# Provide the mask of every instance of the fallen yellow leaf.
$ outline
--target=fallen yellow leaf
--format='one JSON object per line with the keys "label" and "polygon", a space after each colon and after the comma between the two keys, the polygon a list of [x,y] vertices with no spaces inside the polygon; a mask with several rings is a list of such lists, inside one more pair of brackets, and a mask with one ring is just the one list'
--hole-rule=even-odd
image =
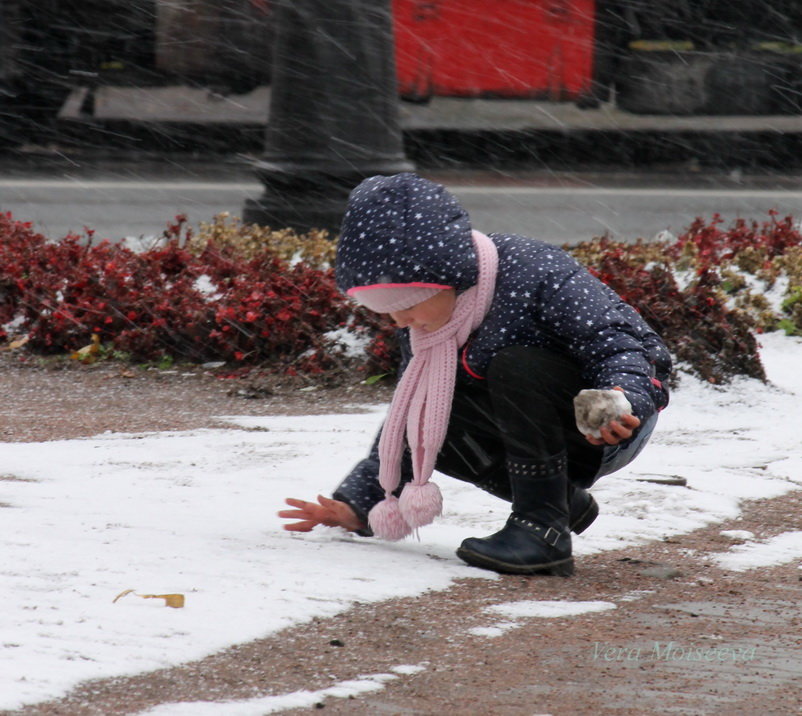
{"label": "fallen yellow leaf", "polygon": [[101,340],[99,334],[92,334],[92,342],[86,346],[79,349],[71,354],[71,358],[74,360],[79,360],[86,365],[94,362],[97,360],[97,354],[99,353]]}
{"label": "fallen yellow leaf", "polygon": [[121,598],[129,594],[134,593],[135,590],[131,589],[128,589],[121,592],[114,598],[113,603],[115,603]]}
{"label": "fallen yellow leaf", "polygon": [[165,606],[173,608],[183,608],[185,603],[185,598],[183,594],[136,594],[134,589],[128,589],[123,591],[114,598],[113,603],[115,603],[121,598],[132,593],[136,596],[145,599],[161,598],[165,600]]}
{"label": "fallen yellow leaf", "polygon": [[8,346],[9,350],[14,350],[22,347],[26,345],[29,341],[29,336],[25,336],[10,342]]}

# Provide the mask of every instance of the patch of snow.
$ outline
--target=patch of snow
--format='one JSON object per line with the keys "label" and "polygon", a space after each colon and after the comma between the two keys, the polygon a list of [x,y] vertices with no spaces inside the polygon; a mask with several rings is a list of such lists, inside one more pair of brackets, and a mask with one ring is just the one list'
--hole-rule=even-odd
{"label": "patch of snow", "polygon": [[747,280],[749,286],[754,293],[761,294],[768,302],[771,310],[779,316],[783,316],[782,304],[787,297],[787,293],[790,282],[788,276],[780,274],[770,287],[765,282],[750,274],[743,274]]}
{"label": "patch of snow", "polygon": [[337,345],[343,352],[346,358],[357,358],[364,355],[365,351],[371,340],[371,336],[366,332],[361,335],[344,327],[323,334],[324,338],[328,341]]}
{"label": "patch of snow", "polygon": [[218,288],[207,274],[203,274],[198,276],[194,283],[194,288],[202,295],[210,300],[218,300],[223,297],[219,292]]}
{"label": "patch of snow", "polygon": [[730,539],[737,540],[747,540],[754,539],[754,535],[752,532],[745,530],[724,530],[720,532],[721,535]]}
{"label": "patch of snow", "polygon": [[731,547],[728,552],[712,555],[711,559],[723,569],[735,571],[744,571],[765,566],[774,566],[802,559],[802,531],[794,531],[781,534],[762,542],[749,542]]}
{"label": "patch of snow", "polygon": [[486,627],[472,627],[467,632],[475,636],[494,638],[521,626],[521,619],[528,618],[556,618],[603,611],[616,608],[615,604],[609,602],[597,601],[572,602],[568,601],[543,601],[528,600],[524,601],[510,602],[490,606],[484,609],[485,613],[498,615],[520,621],[501,621]]}
{"label": "patch of snow", "polygon": [[697,277],[695,271],[691,270],[678,270],[674,269],[673,275],[678,287],[681,291],[686,289],[696,281]]}
{"label": "patch of snow", "polygon": [[652,241],[657,243],[662,242],[672,244],[676,242],[677,238],[670,230],[664,229],[654,235]]}
{"label": "patch of snow", "polygon": [[142,235],[140,236],[128,236],[122,239],[119,243],[126,248],[137,253],[141,253],[164,244],[165,240],[163,236],[159,235]]}
{"label": "patch of snow", "polygon": [[632,602],[641,599],[650,594],[653,594],[655,590],[650,590],[633,590],[619,597],[618,600],[620,602]]}
{"label": "patch of snow", "polygon": [[475,627],[468,629],[468,633],[475,636],[490,638],[494,638],[502,635],[507,632],[520,626],[520,622],[503,621],[488,627]]}
{"label": "patch of snow", "polygon": [[421,664],[416,665],[412,664],[407,664],[403,665],[398,665],[390,669],[395,673],[402,675],[414,675],[419,673],[425,670],[425,665]]}
{"label": "patch of snow", "polygon": [[220,702],[190,702],[166,704],[141,712],[141,716],[260,716],[290,709],[316,707],[327,698],[350,698],[363,694],[382,690],[385,683],[398,679],[399,675],[412,676],[426,669],[424,665],[399,665],[391,669],[392,673],[380,673],[360,676],[356,679],[339,682],[327,688],[314,691],[303,690],[291,693],[244,700]]}
{"label": "patch of snow", "polygon": [[26,317],[21,314],[15,316],[11,321],[3,325],[2,328],[8,335],[15,335],[17,331],[23,327],[26,321]]}
{"label": "patch of snow", "polygon": [[614,603],[602,601],[567,601],[561,600],[551,601],[525,600],[521,601],[503,603],[487,607],[484,611],[512,618],[555,618],[609,610],[617,608]]}

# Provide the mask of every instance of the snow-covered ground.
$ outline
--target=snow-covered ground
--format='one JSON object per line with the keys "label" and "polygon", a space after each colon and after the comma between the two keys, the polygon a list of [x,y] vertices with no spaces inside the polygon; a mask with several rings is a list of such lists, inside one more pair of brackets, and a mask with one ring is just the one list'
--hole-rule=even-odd
{"label": "snow-covered ground", "polygon": [[[453,551],[464,537],[494,532],[506,517],[506,505],[471,487],[441,476],[437,479],[445,495],[444,517],[420,532],[420,541],[386,543],[324,528],[303,536],[282,531],[276,512],[286,496],[309,498],[331,489],[365,451],[382,418],[382,411],[368,410],[351,415],[230,419],[231,429],[136,435],[106,434],[89,439],[3,446],[0,470],[0,603],[0,710],[63,694],[81,680],[146,671],[198,658],[232,644],[263,636],[316,616],[330,616],[360,603],[448,588],[455,578],[495,578],[461,563]],[[802,340],[772,334],[761,339],[770,386],[743,379],[723,389],[684,377],[649,446],[631,468],[603,479],[593,490],[604,514],[574,545],[580,555],[662,538],[737,516],[741,499],[776,496],[802,486],[802,438],[799,431],[802,397]],[[157,709],[158,714],[264,713],[339,695],[379,689],[386,681],[413,675],[422,665],[399,664],[393,673],[371,675],[318,692],[305,692],[224,706],[176,705]],[[751,536],[716,559],[726,569],[745,569],[802,559],[802,532],[789,533],[763,543]],[[515,619],[582,613],[615,607],[602,602],[541,604],[501,605],[489,619],[486,638],[515,624]],[[184,594],[185,608],[167,608],[163,599],[140,599],[137,594]],[[687,478],[687,488],[642,481],[671,475]],[[127,588],[137,592],[112,601]]]}

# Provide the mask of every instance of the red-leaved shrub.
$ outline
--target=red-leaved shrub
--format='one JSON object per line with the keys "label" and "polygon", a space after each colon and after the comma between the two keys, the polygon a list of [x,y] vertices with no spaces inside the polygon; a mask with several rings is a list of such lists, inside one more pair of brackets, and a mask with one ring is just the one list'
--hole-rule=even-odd
{"label": "red-leaved shrub", "polygon": [[[27,334],[29,348],[41,353],[68,353],[93,342],[124,353],[140,362],[168,357],[198,362],[216,360],[266,366],[275,372],[336,376],[393,373],[397,364],[398,347],[392,327],[381,318],[346,301],[336,289],[325,238],[317,234],[307,237],[244,226],[221,217],[196,239],[181,215],[167,227],[160,246],[139,253],[109,242],[94,243],[92,232],[51,242],[8,214],[0,214],[0,340],[7,338],[2,326],[13,326],[14,335]],[[717,214],[709,223],[698,218],[675,242],[625,244],[601,237],[568,249],[599,278],[635,307],[665,340],[677,360],[708,381],[720,384],[739,374],[765,379],[754,332],[778,327],[802,332],[802,238],[791,217],[779,221],[774,211],[764,224],[739,220],[726,230]],[[783,305],[784,317],[773,317],[758,300],[764,320],[734,306],[731,295],[740,280],[737,271],[751,273],[770,285],[781,272],[788,277],[788,296]],[[348,342],[360,340],[364,350],[349,350]]]}
{"label": "red-leaved shrub", "polygon": [[720,280],[715,271],[705,268],[699,271],[694,281],[683,289],[678,285],[669,264],[653,258],[664,248],[657,244],[625,244],[602,238],[576,248],[580,260],[584,259],[590,271],[633,306],[664,340],[677,360],[692,368],[701,378],[713,383],[727,382],[734,374],[766,379],[751,324],[747,316],[726,306],[726,297],[717,289]]}
{"label": "red-leaved shrub", "polygon": [[[331,270],[316,269],[299,262],[292,266],[267,247],[259,254],[246,259],[230,247],[217,248],[210,242],[198,256],[184,248],[186,227],[182,216],[165,233],[165,245],[139,253],[105,241],[93,245],[90,237],[69,236],[50,244],[28,224],[14,221],[9,214],[0,215],[0,325],[17,319],[18,331],[28,333],[30,348],[43,354],[77,350],[98,335],[101,343],[130,355],[133,360],[157,360],[166,356],[194,361],[217,360],[269,363],[278,370],[319,373],[343,362],[342,351],[324,334],[342,328],[371,335],[384,327],[380,321],[346,301],[337,290]],[[388,372],[392,357],[387,355],[379,336],[355,367],[365,372]]]}

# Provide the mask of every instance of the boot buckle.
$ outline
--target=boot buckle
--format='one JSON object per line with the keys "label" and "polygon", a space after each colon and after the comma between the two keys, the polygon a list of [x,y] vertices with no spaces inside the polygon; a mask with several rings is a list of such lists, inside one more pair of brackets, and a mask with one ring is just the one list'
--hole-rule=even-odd
{"label": "boot buckle", "polygon": [[543,540],[550,546],[554,548],[560,538],[561,532],[557,530],[550,526],[543,535]]}

